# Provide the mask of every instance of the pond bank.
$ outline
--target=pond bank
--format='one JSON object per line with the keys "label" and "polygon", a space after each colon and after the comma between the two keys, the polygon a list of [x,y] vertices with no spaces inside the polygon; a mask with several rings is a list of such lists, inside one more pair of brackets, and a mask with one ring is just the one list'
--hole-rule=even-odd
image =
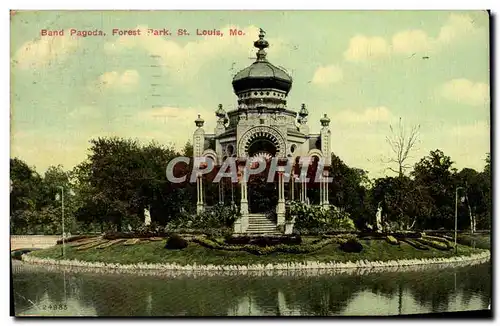
{"label": "pond bank", "polygon": [[490,250],[485,250],[479,253],[469,255],[446,257],[414,259],[408,259],[381,261],[370,261],[364,260],[341,262],[323,262],[313,261],[266,264],[233,265],[195,264],[197,263],[183,265],[175,263],[144,263],[128,264],[112,263],[94,262],[74,260],[65,260],[35,257],[29,254],[21,256],[23,261],[30,264],[34,264],[51,265],[61,267],[75,267],[95,269],[112,272],[121,271],[133,272],[154,271],[210,272],[220,272],[243,273],[255,271],[283,271],[306,270],[328,270],[359,269],[373,269],[396,268],[414,266],[420,266],[433,264],[460,265],[467,265],[486,262],[490,260]]}

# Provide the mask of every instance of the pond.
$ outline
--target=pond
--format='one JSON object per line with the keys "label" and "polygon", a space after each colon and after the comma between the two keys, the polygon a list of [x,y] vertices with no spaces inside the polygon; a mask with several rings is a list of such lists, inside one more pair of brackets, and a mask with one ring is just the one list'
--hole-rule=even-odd
{"label": "pond", "polygon": [[449,268],[430,266],[417,270],[390,272],[356,272],[321,275],[288,272],[284,275],[250,276],[232,276],[160,275],[108,274],[86,271],[69,271],[41,266],[34,266],[12,260],[13,297],[17,316],[50,315],[79,316],[282,316],[299,315],[322,316],[357,315],[394,315],[487,309],[491,300],[491,264],[485,263],[473,266]]}

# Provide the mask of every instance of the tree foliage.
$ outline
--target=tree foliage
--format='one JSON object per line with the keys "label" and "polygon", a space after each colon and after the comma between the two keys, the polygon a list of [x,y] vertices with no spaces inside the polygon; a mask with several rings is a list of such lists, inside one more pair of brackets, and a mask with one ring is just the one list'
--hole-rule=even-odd
{"label": "tree foliage", "polygon": [[[204,176],[205,204],[216,207],[214,213],[195,215],[196,185],[189,180],[191,165],[179,164],[175,166],[175,176],[188,175],[184,183],[171,183],[166,177],[166,165],[174,158],[181,154],[172,148],[153,143],[143,145],[134,140],[118,138],[99,138],[91,140],[88,157],[71,171],[66,171],[60,166],[50,166],[43,175],[18,158],[11,158],[10,163],[11,190],[10,195],[10,218],[11,232],[15,234],[37,233],[58,234],[62,232],[62,191],[64,195],[65,229],[71,233],[112,230],[119,231],[130,226],[135,229],[144,223],[144,209],[149,209],[153,224],[160,226],[191,225],[196,226],[209,225],[213,227],[220,224],[227,228],[234,220],[233,207],[229,207],[232,193],[237,206],[240,198],[238,184],[231,184],[229,178],[222,178],[222,186],[211,182],[217,171]],[[368,224],[374,225],[377,207],[381,206],[383,222],[391,229],[454,229],[455,197],[457,193],[457,212],[459,229],[488,229],[491,225],[491,160],[487,153],[483,172],[467,168],[457,171],[451,158],[440,150],[434,150],[417,162],[410,174],[400,173],[395,177],[382,177],[370,180],[366,171],[349,166],[333,153],[329,170],[332,181],[329,185],[329,203],[338,210],[327,213],[312,210],[302,216],[299,223],[306,227],[353,228],[349,221],[353,221],[357,229],[362,229]],[[249,205],[252,212],[274,210],[277,200],[276,183],[266,183],[267,171],[252,177],[248,185]],[[308,186],[308,198],[312,204],[319,204],[319,190],[312,181]],[[188,141],[182,150],[183,154],[192,155],[192,146]],[[337,216],[345,216],[349,218],[347,226],[334,224],[342,220]],[[291,185],[286,185],[284,198],[291,199]],[[315,166],[308,171],[309,179],[315,179]],[[224,203],[219,203],[219,186],[225,198]],[[295,184],[295,200],[299,197],[298,184]]]}

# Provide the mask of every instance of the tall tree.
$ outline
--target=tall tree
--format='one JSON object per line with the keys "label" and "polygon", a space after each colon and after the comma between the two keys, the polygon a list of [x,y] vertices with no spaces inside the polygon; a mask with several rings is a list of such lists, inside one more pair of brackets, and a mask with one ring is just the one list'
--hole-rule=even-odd
{"label": "tall tree", "polygon": [[331,176],[333,180],[329,187],[329,200],[331,204],[343,209],[350,214],[358,228],[364,227],[365,223],[369,221],[369,216],[374,215],[376,208],[366,204],[368,195],[367,186],[370,182],[366,171],[356,168],[350,167],[337,156],[332,153],[331,158]]}
{"label": "tall tree", "polygon": [[396,168],[392,167],[388,167],[389,170],[396,173],[400,177],[404,175],[405,173],[411,166],[408,162],[411,150],[413,150],[418,140],[420,125],[413,125],[408,132],[404,126],[400,117],[397,129],[390,125],[391,134],[386,137],[386,141],[389,145],[393,156],[389,158],[386,163],[396,165]]}
{"label": "tall tree", "polygon": [[442,227],[450,229],[454,228],[454,216],[455,188],[456,184],[453,175],[457,170],[452,167],[453,163],[450,157],[445,155],[440,149],[430,152],[430,154],[421,159],[416,165],[412,173],[415,181],[415,188],[418,189],[424,199],[421,203],[425,209],[423,210],[426,214],[421,217],[426,220],[424,224],[429,228],[438,228]]}
{"label": "tall tree", "polygon": [[30,167],[23,161],[17,158],[10,159],[10,179],[11,183],[10,198],[10,212],[11,232],[15,234],[20,234],[35,231],[29,227],[38,224],[36,211],[37,207],[37,197],[41,183],[41,177],[34,169]]}

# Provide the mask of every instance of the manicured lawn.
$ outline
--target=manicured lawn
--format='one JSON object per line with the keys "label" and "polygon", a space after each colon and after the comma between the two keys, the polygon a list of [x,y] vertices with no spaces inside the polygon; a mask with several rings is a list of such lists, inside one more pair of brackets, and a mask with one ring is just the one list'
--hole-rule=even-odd
{"label": "manicured lawn", "polygon": [[462,244],[477,248],[484,249],[490,249],[491,245],[491,234],[477,234],[479,233],[471,234],[464,233],[459,235],[458,236],[457,241]]}
{"label": "manicured lawn", "polygon": [[[102,249],[91,248],[79,251],[72,247],[66,246],[66,259],[75,259],[83,261],[129,264],[141,262],[146,263],[177,263],[182,265],[195,263],[200,264],[215,264],[219,265],[230,264],[260,264],[311,261],[328,262],[333,261],[338,262],[357,261],[355,260],[384,261],[390,260],[441,257],[449,257],[455,255],[453,250],[443,251],[431,248],[427,250],[418,250],[405,243],[398,245],[390,245],[384,240],[360,240],[364,248],[361,253],[345,253],[338,248],[338,244],[330,244],[313,253],[303,254],[276,253],[260,256],[241,251],[236,252],[230,251],[208,249],[198,244],[190,242],[187,248],[180,250],[174,250],[164,249],[165,241],[144,242],[128,246],[118,244]],[[30,255],[46,258],[61,259],[61,245],[30,253]],[[458,255],[468,255],[481,252],[481,250],[458,244]]]}

